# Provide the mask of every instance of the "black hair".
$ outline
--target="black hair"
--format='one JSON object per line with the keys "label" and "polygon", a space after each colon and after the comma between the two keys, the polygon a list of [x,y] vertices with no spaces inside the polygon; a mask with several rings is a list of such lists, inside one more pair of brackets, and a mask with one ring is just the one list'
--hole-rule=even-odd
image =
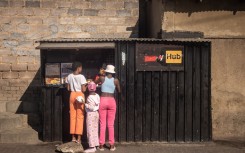
{"label": "black hair", "polygon": [[82,63],[77,61],[76,61],[74,62],[73,62],[72,66],[72,70],[75,71],[80,67],[82,66]]}

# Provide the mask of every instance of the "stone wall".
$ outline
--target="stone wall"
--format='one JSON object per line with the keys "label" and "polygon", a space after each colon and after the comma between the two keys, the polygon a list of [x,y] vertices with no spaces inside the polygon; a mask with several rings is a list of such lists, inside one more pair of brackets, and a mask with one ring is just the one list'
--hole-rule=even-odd
{"label": "stone wall", "polygon": [[40,52],[34,48],[38,45],[35,40],[54,38],[88,38],[115,37],[119,38],[138,37],[138,31],[137,24],[138,20],[138,0],[0,0],[0,98],[0,112],[17,112],[34,113],[38,111],[38,104],[41,98],[39,70],[40,64]]}

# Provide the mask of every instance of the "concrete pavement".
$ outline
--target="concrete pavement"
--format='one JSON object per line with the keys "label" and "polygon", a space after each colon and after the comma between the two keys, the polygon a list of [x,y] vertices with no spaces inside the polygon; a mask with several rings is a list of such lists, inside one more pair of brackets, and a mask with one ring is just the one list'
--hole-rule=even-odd
{"label": "concrete pavement", "polygon": [[[192,144],[180,143],[176,144],[164,143],[143,143],[123,144],[117,144],[117,149],[114,153],[245,153],[245,146],[244,142],[238,142],[219,141],[215,142],[203,143],[196,144]],[[57,143],[43,143],[41,144],[34,145],[20,144],[0,144],[0,153],[55,153],[55,145],[57,145]],[[110,151],[106,149],[103,153],[109,153]],[[99,152],[101,151],[96,151]]]}

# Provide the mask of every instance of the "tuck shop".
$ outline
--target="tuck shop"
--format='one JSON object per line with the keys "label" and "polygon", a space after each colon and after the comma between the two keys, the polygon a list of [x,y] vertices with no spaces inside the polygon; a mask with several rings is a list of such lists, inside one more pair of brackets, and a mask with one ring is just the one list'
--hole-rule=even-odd
{"label": "tuck shop", "polygon": [[[115,125],[115,133],[116,141],[121,142],[133,142],[158,141],[173,142],[210,141],[212,133],[211,126],[211,85],[210,80],[211,64],[210,59],[211,55],[210,42],[204,41],[191,41],[154,39],[132,38],[128,39],[52,39],[39,41],[40,45],[36,48],[40,49],[41,55],[42,101],[43,131],[43,137],[44,141],[69,141],[69,94],[64,85],[64,79],[71,71],[71,63],[74,61],[80,61],[83,65],[83,74],[87,78],[92,78],[97,75],[103,64],[113,64],[116,68],[116,75],[120,80],[122,88],[122,94],[116,94],[117,104],[117,111]],[[85,133],[82,140],[86,141],[86,135]]]}

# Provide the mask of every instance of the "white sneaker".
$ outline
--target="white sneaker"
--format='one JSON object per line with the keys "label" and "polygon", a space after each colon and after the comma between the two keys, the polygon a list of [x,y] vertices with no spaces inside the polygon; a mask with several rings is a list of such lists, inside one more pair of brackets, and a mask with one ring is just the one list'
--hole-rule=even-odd
{"label": "white sneaker", "polygon": [[84,151],[84,153],[92,153],[96,151],[96,148],[94,146],[93,148],[89,148]]}
{"label": "white sneaker", "polygon": [[115,145],[113,148],[110,148],[110,151],[115,151],[116,149]]}

